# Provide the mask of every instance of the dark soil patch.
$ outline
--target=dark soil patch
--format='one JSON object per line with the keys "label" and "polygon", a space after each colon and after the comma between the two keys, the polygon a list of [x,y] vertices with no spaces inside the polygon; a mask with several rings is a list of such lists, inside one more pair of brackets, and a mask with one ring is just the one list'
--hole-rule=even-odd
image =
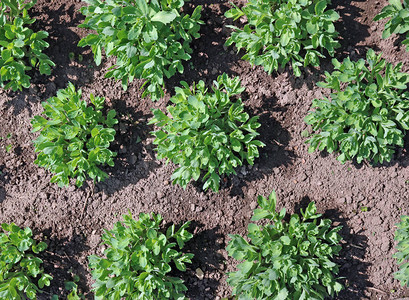
{"label": "dark soil patch", "polygon": [[[12,133],[11,140],[0,140],[0,221],[33,228],[38,237],[46,238],[50,246],[44,256],[46,270],[56,278],[43,296],[47,300],[51,294],[63,294],[63,282],[71,279],[73,273],[81,277],[80,286],[91,300],[90,286],[92,282],[87,265],[87,255],[101,254],[100,236],[104,228],[110,228],[128,209],[134,214],[153,211],[162,214],[167,222],[179,223],[190,219],[195,237],[187,246],[187,251],[194,253],[193,264],[182,275],[188,286],[190,299],[218,299],[229,296],[231,292],[225,281],[227,272],[234,270],[235,262],[227,256],[225,249],[229,233],[245,233],[257,195],[267,195],[273,190],[277,191],[280,207],[286,207],[290,214],[309,201],[315,201],[320,212],[343,227],[341,233],[344,239],[342,254],[337,259],[346,288],[336,299],[392,299],[409,294],[392,276],[398,265],[391,257],[394,252],[393,232],[401,214],[409,214],[408,187],[409,174],[408,163],[409,139],[390,164],[376,167],[347,163],[343,166],[335,160],[335,155],[309,154],[300,133],[307,128],[303,121],[314,98],[321,97],[328,92],[315,86],[325,70],[332,70],[330,59],[323,60],[319,70],[308,68],[300,78],[294,78],[287,69],[269,76],[259,67],[254,68],[240,59],[241,55],[223,46],[228,34],[225,24],[230,22],[223,15],[230,5],[226,2],[191,1],[185,9],[190,12],[197,4],[203,5],[201,38],[193,42],[192,62],[185,64],[185,73],[168,80],[165,100],[154,102],[141,98],[140,86],[142,82],[135,80],[124,93],[119,83],[102,76],[113,61],[105,61],[101,67],[96,67],[89,49],[77,48],[77,43],[88,31],[76,28],[84,18],[77,10],[84,4],[77,0],[39,0],[31,14],[39,19],[34,25],[36,29],[45,29],[50,33],[48,54],[57,65],[51,77],[36,76],[30,89],[17,93],[0,91],[0,137]],[[170,183],[170,176],[175,167],[156,160],[150,132],[153,128],[147,124],[152,108],[164,109],[175,85],[182,80],[189,82],[204,80],[208,85],[223,72],[240,77],[247,89],[243,99],[250,115],[260,115],[260,138],[266,145],[254,166],[240,168],[237,176],[229,176],[220,193],[202,192],[198,185],[190,184],[185,190]],[[31,133],[30,118],[42,111],[40,103],[56,93],[57,89],[65,87],[69,80],[84,90],[84,95],[91,93],[106,97],[108,106],[117,110],[119,120],[117,142],[113,147],[118,153],[114,168],[105,168],[111,176],[105,182],[97,184],[93,192],[89,185],[79,189],[72,187],[61,189],[49,182],[51,175],[34,164],[35,155],[31,141],[36,137]],[[342,16],[336,27],[343,39],[336,56],[341,59],[349,55],[354,59],[363,57],[368,46],[382,52],[389,62],[404,62],[404,70],[409,71],[409,57],[407,52],[395,42],[398,38],[381,39],[384,22],[372,22],[373,17],[386,5],[387,0],[349,1],[333,0],[333,6]],[[84,61],[69,61],[69,52],[83,55]],[[195,274],[196,267],[204,270],[205,277],[200,281]],[[14,146],[11,152],[4,151],[8,142]],[[361,211],[361,207],[368,207],[368,212]]]}

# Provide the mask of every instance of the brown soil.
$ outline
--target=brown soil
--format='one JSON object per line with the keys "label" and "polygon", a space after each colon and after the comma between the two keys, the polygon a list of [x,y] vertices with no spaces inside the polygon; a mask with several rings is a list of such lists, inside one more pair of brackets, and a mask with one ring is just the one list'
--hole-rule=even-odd
{"label": "brown soil", "polygon": [[[40,0],[30,13],[38,19],[34,27],[47,30],[50,34],[48,54],[57,65],[51,77],[35,76],[31,88],[17,93],[0,91],[0,137],[12,133],[11,140],[0,140],[0,221],[33,228],[37,237],[47,240],[50,246],[43,258],[46,271],[54,275],[54,281],[42,298],[49,299],[52,294],[64,295],[64,280],[70,280],[72,273],[81,276],[80,287],[91,300],[90,286],[92,282],[87,265],[87,255],[101,254],[100,235],[104,228],[110,228],[128,209],[134,214],[153,211],[162,214],[167,222],[179,223],[191,219],[194,238],[187,246],[187,251],[194,253],[193,265],[182,275],[187,284],[189,299],[219,299],[230,295],[231,291],[225,282],[226,272],[234,270],[235,262],[227,257],[225,249],[229,233],[244,234],[258,195],[267,195],[275,189],[280,200],[279,206],[287,208],[289,212],[297,211],[311,201],[315,201],[320,212],[342,226],[343,249],[338,260],[345,288],[336,299],[394,299],[409,294],[392,276],[398,267],[391,257],[394,252],[394,231],[401,214],[409,214],[408,188],[409,170],[409,140],[390,163],[375,167],[365,164],[348,163],[341,165],[334,156],[320,153],[308,154],[301,132],[307,128],[302,120],[310,108],[311,100],[328,92],[315,86],[325,70],[331,70],[330,59],[324,60],[320,69],[306,69],[300,78],[294,78],[287,69],[270,76],[260,68],[253,68],[232,50],[223,46],[229,30],[223,25],[229,23],[222,14],[229,8],[227,2],[198,0],[187,4],[187,12],[197,5],[203,5],[201,38],[193,43],[194,49],[192,63],[185,66],[185,74],[176,76],[169,81],[166,99],[155,103],[141,98],[140,81],[135,81],[125,93],[119,83],[103,78],[104,72],[113,63],[109,59],[101,68],[95,67],[90,50],[78,48],[76,43],[88,32],[77,28],[84,18],[77,10],[83,5],[79,0]],[[208,84],[223,72],[240,77],[247,89],[244,99],[249,112],[253,115],[260,115],[261,133],[260,139],[267,145],[254,166],[240,168],[237,176],[230,176],[219,193],[202,192],[199,184],[190,184],[185,190],[170,183],[170,176],[175,167],[156,160],[150,132],[153,128],[147,124],[152,108],[165,108],[167,100],[173,92],[173,86],[181,80],[190,82],[202,79]],[[51,175],[34,164],[35,155],[31,141],[37,136],[31,132],[30,118],[42,112],[40,102],[55,94],[56,90],[65,87],[69,80],[84,90],[84,95],[91,93],[106,97],[108,105],[118,111],[120,121],[114,150],[119,152],[114,168],[106,168],[110,176],[105,182],[97,184],[93,193],[89,185],[79,189],[72,186],[61,189],[49,182]],[[409,70],[409,54],[396,42],[397,38],[380,39],[384,22],[373,23],[372,18],[387,4],[386,0],[351,1],[333,0],[333,6],[342,16],[336,27],[343,39],[336,56],[341,60],[349,54],[354,60],[363,57],[368,47],[383,52],[386,59],[394,63],[403,61],[405,71]],[[83,62],[69,61],[68,52],[84,55]],[[195,268],[201,268],[206,275],[202,281],[195,276]],[[13,151],[5,152],[5,146],[11,142]],[[360,211],[362,207],[368,207],[367,212]]]}

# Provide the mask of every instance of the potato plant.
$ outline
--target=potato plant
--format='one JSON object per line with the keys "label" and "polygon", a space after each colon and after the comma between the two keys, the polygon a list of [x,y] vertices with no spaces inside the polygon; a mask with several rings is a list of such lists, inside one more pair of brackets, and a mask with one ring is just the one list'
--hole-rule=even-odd
{"label": "potato plant", "polygon": [[339,45],[337,38],[338,34],[333,23],[339,19],[338,13],[331,9],[326,9],[331,0],[249,0],[242,9],[235,7],[226,12],[225,16],[237,20],[245,15],[247,23],[244,27],[230,26],[234,31],[226,42],[227,47],[234,44],[238,50],[244,49],[246,54],[242,57],[253,65],[261,65],[270,74],[275,70],[290,63],[295,76],[301,76],[300,66],[319,66],[319,58],[324,56],[324,48],[329,55],[334,56],[334,51]]}
{"label": "potato plant", "polygon": [[43,261],[37,256],[40,252],[44,251],[47,247],[46,243],[42,242],[38,243],[32,239],[32,232],[30,228],[21,229],[13,223],[9,224],[4,223],[0,225],[4,233],[0,233],[0,299],[11,299],[15,300],[26,299],[37,299],[37,294],[41,293],[41,289],[45,286],[49,286],[52,277],[44,272],[41,266]]}
{"label": "potato plant", "polygon": [[341,63],[337,60],[333,59],[335,71],[331,73],[325,72],[325,82],[318,82],[318,86],[333,90],[329,98],[319,99],[314,99],[312,106],[315,110],[311,111],[305,119],[306,123],[312,126],[312,135],[306,142],[310,144],[309,151],[312,152],[317,149],[321,151],[325,149],[330,153],[335,151],[340,153],[337,159],[343,163],[348,160],[356,159],[359,164],[364,160],[369,160],[375,163],[383,163],[391,160],[395,151],[396,146],[403,146],[403,139],[409,127],[409,94],[407,90],[407,85],[409,81],[409,74],[400,71],[402,67],[402,62],[394,66],[381,58],[381,54],[377,55],[371,48],[367,53],[366,60],[362,59],[354,62],[347,58]]}
{"label": "potato plant", "polygon": [[[389,18],[389,19],[385,25],[383,33],[381,38],[387,38],[393,34],[406,34],[406,38],[403,40],[402,44],[409,46],[409,1],[403,0],[403,4],[400,0],[390,0],[389,2],[390,4],[384,7],[380,13],[374,18],[374,21],[378,21],[382,19]],[[408,46],[405,50],[409,51]]]}
{"label": "potato plant", "polygon": [[185,1],[181,0],[160,1],[156,0],[149,1],[145,0],[136,1],[132,0],[83,0],[90,5],[80,10],[87,17],[80,27],[95,30],[97,34],[91,33],[79,42],[79,46],[90,46],[94,54],[95,61],[98,66],[101,62],[103,48],[106,56],[116,56],[116,62],[105,75],[122,81],[122,86],[126,90],[129,82],[136,78],[145,79],[143,96],[150,96],[152,100],[156,100],[164,95],[164,77],[171,78],[177,71],[182,73],[184,69],[182,63],[190,59],[192,50],[190,46],[192,39],[200,36],[198,32],[200,27],[201,6],[197,7],[191,15],[180,13]]}
{"label": "potato plant", "polygon": [[244,90],[238,78],[229,78],[225,73],[215,80],[212,87],[213,93],[206,90],[203,80],[191,87],[185,82],[181,82],[182,87],[175,87],[176,95],[169,100],[175,105],[167,107],[168,115],[157,109],[153,111],[154,116],[149,124],[156,124],[160,129],[154,132],[155,137],[154,144],[158,145],[157,149],[159,159],[165,158],[179,166],[172,175],[173,183],[180,184],[184,189],[192,178],[197,181],[201,176],[203,171],[204,190],[210,188],[215,191],[219,190],[221,174],[236,174],[235,168],[242,165],[245,159],[252,166],[255,158],[259,157],[258,147],[266,146],[261,141],[254,139],[259,135],[256,130],[260,126],[257,115],[251,118],[245,111],[241,99],[233,100],[234,96],[241,94]]}
{"label": "potato plant", "polygon": [[409,286],[409,216],[401,216],[401,221],[397,224],[397,228],[395,232],[395,240],[399,242],[396,247],[397,252],[393,256],[397,261],[399,265],[399,271],[395,272],[394,277],[399,280],[402,286]]}
{"label": "potato plant", "polygon": [[34,141],[35,149],[39,153],[35,163],[50,170],[54,175],[51,180],[61,186],[68,186],[70,178],[76,178],[76,186],[81,186],[88,176],[95,181],[104,180],[108,175],[97,166],[104,164],[114,166],[113,158],[117,155],[109,149],[110,144],[114,139],[115,131],[112,127],[118,122],[115,118],[116,112],[110,109],[105,117],[102,111],[105,99],[90,94],[91,107],[82,98],[82,90],[76,90],[73,84],[69,83],[67,88],[58,91],[57,96],[53,97],[42,103],[45,116],[35,116],[32,120],[33,132],[40,131],[39,137]]}
{"label": "potato plant", "polygon": [[45,53],[41,52],[50,46],[44,39],[48,37],[48,33],[44,31],[35,32],[27,26],[35,22],[35,19],[30,18],[27,11],[34,6],[37,0],[26,1],[24,0],[2,0],[0,3],[0,83],[1,87],[15,91],[30,87],[30,76],[26,73],[33,68],[38,68],[41,74],[51,75],[51,67],[56,66]]}
{"label": "potato plant", "polygon": [[238,271],[229,273],[228,283],[233,287],[233,295],[237,296],[239,300],[255,299],[259,300],[276,299],[291,299],[295,300],[308,299],[323,299],[328,296],[332,297],[344,287],[335,280],[339,268],[332,260],[333,256],[338,255],[341,248],[339,244],[342,239],[338,233],[341,227],[331,228],[331,221],[327,219],[320,219],[321,215],[317,213],[315,205],[312,201],[305,210],[301,210],[302,218],[297,214],[291,215],[289,222],[283,221],[287,211],[283,208],[280,212],[276,212],[276,196],[273,191],[268,198],[258,196],[258,202],[260,209],[255,209],[252,221],[263,220],[264,227],[251,222],[248,226],[248,234],[245,238],[237,234],[230,235],[231,239],[227,247],[228,255],[241,262],[237,267]]}
{"label": "potato plant", "polygon": [[189,222],[183,224],[177,231],[173,225],[166,230],[166,234],[162,233],[160,229],[162,217],[156,214],[147,214],[141,213],[138,220],[133,219],[131,214],[123,215],[124,221],[116,223],[111,231],[106,230],[102,237],[103,243],[108,246],[104,252],[106,259],[95,255],[89,257],[91,272],[95,282],[93,289],[95,293],[95,299],[121,299],[132,300],[136,299],[147,300],[176,299],[180,300],[185,299],[184,293],[187,289],[180,278],[172,277],[168,275],[174,265],[180,271],[186,271],[186,263],[191,263],[193,254],[178,251],[194,236],[187,231]]}

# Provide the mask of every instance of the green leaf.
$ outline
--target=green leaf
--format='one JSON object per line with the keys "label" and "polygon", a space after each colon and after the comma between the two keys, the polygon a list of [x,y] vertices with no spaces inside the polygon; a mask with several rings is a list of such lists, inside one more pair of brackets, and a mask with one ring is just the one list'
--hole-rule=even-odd
{"label": "green leaf", "polygon": [[167,24],[171,22],[176,18],[176,14],[170,11],[160,11],[154,15],[151,20],[153,21],[160,22],[164,24]]}
{"label": "green leaf", "polygon": [[317,15],[321,15],[323,13],[327,6],[327,2],[326,0],[322,0],[318,2],[317,2],[315,6],[315,12]]}

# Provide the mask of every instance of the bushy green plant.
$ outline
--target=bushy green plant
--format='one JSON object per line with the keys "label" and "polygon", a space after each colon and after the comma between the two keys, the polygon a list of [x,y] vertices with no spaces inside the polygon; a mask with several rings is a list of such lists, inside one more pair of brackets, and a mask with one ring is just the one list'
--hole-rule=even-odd
{"label": "bushy green plant", "polygon": [[399,242],[396,247],[397,252],[392,256],[397,259],[397,263],[401,266],[399,266],[399,271],[394,273],[394,277],[399,280],[402,286],[406,285],[409,286],[409,216],[403,215],[405,216],[401,216],[401,221],[397,225],[397,229],[395,232],[395,240]]}
{"label": "bushy green plant", "polygon": [[51,180],[61,186],[69,184],[69,178],[76,178],[76,185],[80,187],[88,176],[94,180],[99,181],[104,180],[108,175],[97,166],[103,164],[114,165],[113,158],[117,154],[108,149],[115,136],[115,130],[111,127],[118,122],[115,118],[116,112],[111,110],[104,116],[101,110],[106,100],[102,97],[95,97],[92,93],[89,98],[93,106],[87,105],[86,101],[82,100],[82,90],[76,90],[73,84],[69,83],[67,88],[58,91],[57,96],[53,97],[42,103],[46,119],[42,116],[35,116],[32,120],[33,132],[41,131],[40,136],[34,141],[35,149],[39,153],[35,163],[50,170],[54,175]]}
{"label": "bushy green plant", "polygon": [[265,299],[324,299],[327,295],[332,296],[342,290],[342,285],[336,281],[335,277],[338,272],[338,267],[331,259],[338,254],[341,248],[339,244],[341,238],[338,232],[342,227],[331,228],[331,221],[327,219],[316,220],[322,216],[317,214],[315,204],[311,201],[305,211],[301,210],[302,218],[296,214],[292,215],[289,222],[283,221],[287,211],[283,208],[278,214],[276,210],[276,196],[273,191],[268,198],[258,196],[258,203],[261,208],[254,211],[252,221],[267,220],[273,222],[261,227],[251,222],[248,226],[248,236],[245,238],[239,235],[230,235],[231,239],[227,247],[230,256],[241,262],[238,266],[238,271],[229,273],[228,283],[233,287],[233,295],[237,295],[239,300],[250,299],[260,300]]}
{"label": "bushy green plant", "polygon": [[341,153],[337,159],[342,163],[355,157],[358,163],[365,159],[371,160],[375,163],[391,160],[396,146],[403,146],[403,138],[409,125],[409,94],[406,89],[409,81],[409,74],[401,72],[402,63],[394,66],[381,58],[381,54],[377,55],[370,49],[367,53],[366,62],[363,58],[353,63],[348,57],[341,63],[333,58],[333,63],[336,70],[332,74],[326,73],[326,82],[319,82],[318,86],[332,89],[334,91],[329,98],[319,99],[314,99],[312,106],[315,110],[310,112],[304,121],[312,125],[313,135],[306,142],[310,144],[309,151],[313,152],[316,148],[321,151],[325,149],[329,152],[337,151]]}
{"label": "bushy green plant", "polygon": [[322,52],[324,48],[333,57],[335,48],[340,46],[336,39],[338,35],[333,23],[339,19],[339,15],[333,10],[327,10],[327,5],[332,1],[328,0],[251,0],[241,9],[235,6],[226,12],[225,16],[236,20],[243,16],[247,17],[247,23],[242,30],[235,26],[228,26],[235,30],[226,42],[227,46],[234,44],[239,50],[244,48],[246,54],[242,57],[253,65],[261,65],[270,74],[280,66],[284,67],[287,63],[291,63],[293,71],[296,76],[301,76],[300,66],[319,66],[319,58],[324,56]]}
{"label": "bushy green plant", "polygon": [[[382,10],[373,20],[376,21],[387,18],[390,18],[385,25],[383,33],[381,38],[387,38],[393,34],[406,34],[406,39],[401,43],[407,46],[409,45],[409,1],[403,0],[403,5],[401,0],[389,0],[389,5],[385,6]],[[409,51],[408,47],[405,48]]]}
{"label": "bushy green plant", "polygon": [[50,275],[46,274],[41,267],[42,260],[35,256],[46,249],[47,245],[43,242],[38,243],[32,239],[32,232],[30,228],[21,229],[13,223],[9,224],[3,223],[1,227],[5,233],[0,233],[0,299],[11,299],[15,300],[26,299],[36,299],[37,293],[41,293],[41,289],[45,286],[49,286],[52,279]]}
{"label": "bushy green plant", "polygon": [[254,162],[254,158],[259,156],[258,147],[263,147],[264,143],[254,139],[258,134],[255,130],[260,126],[257,115],[249,119],[249,115],[245,112],[241,99],[232,102],[232,97],[241,93],[245,88],[241,86],[239,78],[229,78],[225,73],[214,81],[212,89],[213,93],[208,92],[203,81],[199,81],[197,85],[193,84],[191,88],[185,82],[181,82],[183,88],[175,87],[176,95],[169,100],[176,105],[167,107],[168,115],[157,109],[153,111],[154,116],[150,122],[159,126],[160,130],[153,132],[156,137],[153,143],[158,145],[157,150],[159,159],[166,158],[179,166],[172,175],[173,183],[179,183],[184,189],[191,179],[198,180],[202,170],[206,172],[203,178],[204,183],[203,190],[210,188],[215,191],[219,190],[220,174],[236,174],[234,168],[242,165],[244,158],[251,166]]}
{"label": "bushy green plant", "polygon": [[0,3],[0,85],[6,89],[10,88],[14,91],[30,87],[30,77],[25,73],[33,67],[38,68],[41,74],[51,75],[51,67],[56,66],[45,53],[41,52],[50,45],[44,39],[48,37],[48,33],[44,31],[35,32],[26,26],[35,22],[35,18],[31,19],[27,12],[38,0],[24,1],[26,0],[2,0]]}
{"label": "bushy green plant", "polygon": [[190,263],[194,254],[184,254],[175,249],[176,245],[182,250],[185,243],[194,236],[187,231],[190,222],[185,223],[176,231],[174,224],[168,228],[165,235],[159,230],[162,219],[161,215],[140,213],[138,220],[134,220],[130,214],[123,216],[123,223],[117,222],[111,231],[106,231],[102,236],[103,243],[108,246],[104,252],[106,259],[93,255],[89,257],[91,272],[93,277],[96,281],[94,285],[95,299],[122,299],[131,300],[138,299],[142,300],[185,299],[184,293],[187,289],[180,278],[168,276],[173,264],[181,271],[186,271],[185,263]]}
{"label": "bushy green plant", "polygon": [[182,73],[184,69],[182,64],[182,60],[189,60],[191,51],[190,44],[191,40],[200,36],[198,32],[202,23],[200,19],[201,6],[197,7],[191,16],[180,12],[184,4],[184,0],[137,0],[83,0],[90,5],[80,10],[87,17],[81,27],[95,30],[98,34],[90,34],[79,42],[79,46],[91,46],[97,66],[101,63],[102,48],[107,56],[116,56],[116,63],[105,75],[105,77],[113,77],[118,80],[122,80],[122,86],[126,90],[129,82],[136,78],[145,79],[143,96],[149,95],[153,101],[163,96],[164,76],[168,78],[172,77],[176,71]]}

